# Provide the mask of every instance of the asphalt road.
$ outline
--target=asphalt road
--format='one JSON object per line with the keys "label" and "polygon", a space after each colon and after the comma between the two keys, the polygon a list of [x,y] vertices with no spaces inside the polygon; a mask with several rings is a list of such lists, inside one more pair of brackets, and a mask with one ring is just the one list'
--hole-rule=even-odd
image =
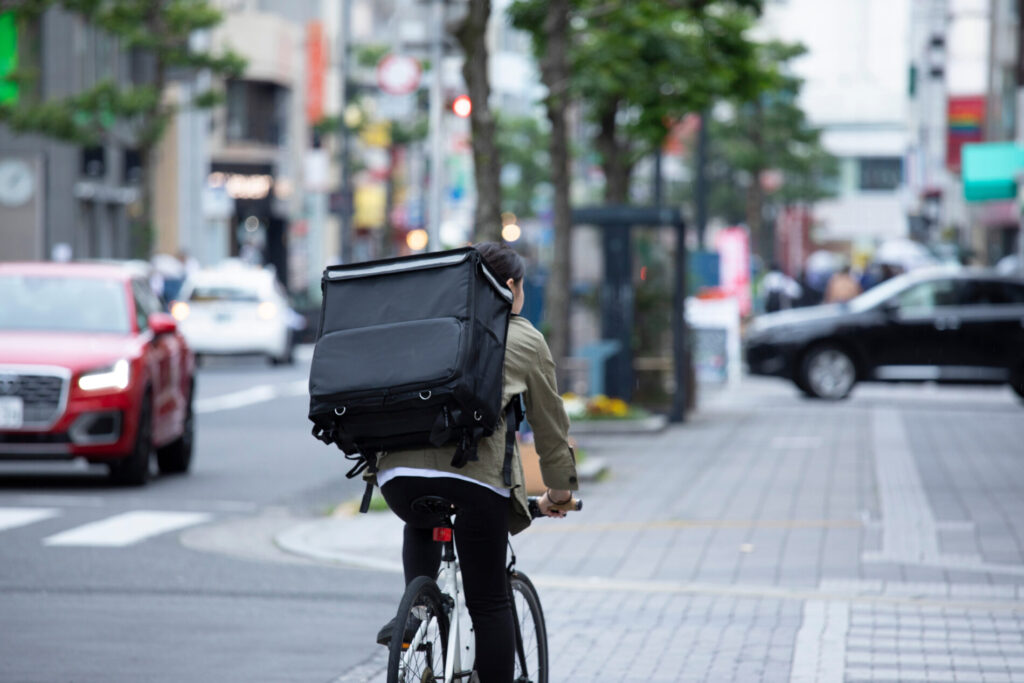
{"label": "asphalt road", "polygon": [[258,358],[212,359],[199,371],[197,411],[197,449],[189,475],[155,477],[145,488],[118,488],[108,484],[104,468],[75,463],[3,464],[0,470],[0,680],[16,683],[67,681],[331,681],[376,653],[371,634],[390,616],[401,594],[397,576],[310,563],[278,551],[271,542],[274,531],[299,519],[322,514],[343,499],[359,495],[361,487],[345,479],[346,463],[339,452],[313,440],[307,428],[305,386],[307,366],[302,360],[291,368],[271,368]]}
{"label": "asphalt road", "polygon": [[[816,681],[1024,681],[1024,469],[1024,406],[1006,387],[858,386],[849,401],[829,403],[804,399],[789,383],[747,378],[740,386],[702,394],[700,411],[685,424],[650,434],[576,436],[590,457],[607,461],[609,477],[584,485],[585,511],[575,518],[541,523],[514,541],[521,565],[538,584],[547,617],[554,681]],[[307,347],[294,368],[271,368],[259,359],[218,360],[203,366],[198,385],[198,451],[190,475],[155,478],[146,488],[113,488],[102,471],[69,464],[0,465],[0,682],[108,681],[284,681],[350,683],[381,680],[382,648],[371,642],[378,626],[393,614],[401,593],[399,573],[361,570],[286,553],[274,543],[283,531],[315,526],[330,532],[327,547],[397,560],[397,537],[363,518],[325,517],[335,504],[360,497],[361,486],[344,478],[348,461],[310,436],[306,417]]]}

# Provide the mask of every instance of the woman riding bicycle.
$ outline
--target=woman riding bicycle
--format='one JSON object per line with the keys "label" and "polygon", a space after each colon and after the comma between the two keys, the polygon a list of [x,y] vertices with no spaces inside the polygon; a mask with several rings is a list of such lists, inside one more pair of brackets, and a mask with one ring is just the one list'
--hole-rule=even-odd
{"label": "woman riding bicycle", "polygon": [[[513,674],[515,634],[506,574],[506,547],[509,533],[516,534],[531,524],[518,448],[514,455],[511,489],[505,486],[502,471],[505,455],[505,428],[503,420],[493,434],[479,442],[478,459],[458,469],[450,465],[454,447],[391,452],[380,455],[376,479],[391,510],[404,521],[403,562],[406,586],[417,576],[436,577],[441,561],[441,545],[433,540],[432,531],[437,518],[425,518],[410,509],[412,501],[424,496],[440,496],[454,503],[459,511],[454,524],[454,537],[460,561],[467,606],[474,628],[476,644],[476,670],[482,683],[511,683]],[[522,258],[507,245],[490,242],[475,246],[499,281],[507,284],[514,296],[505,352],[502,406],[521,393],[540,459],[541,475],[548,489],[538,502],[541,512],[554,518],[565,515],[554,506],[569,502],[578,486],[574,455],[568,441],[569,421],[557,390],[554,361],[543,337],[527,320],[519,316],[524,303],[523,280],[525,268]],[[378,635],[378,642],[389,643],[394,622],[385,626]]]}

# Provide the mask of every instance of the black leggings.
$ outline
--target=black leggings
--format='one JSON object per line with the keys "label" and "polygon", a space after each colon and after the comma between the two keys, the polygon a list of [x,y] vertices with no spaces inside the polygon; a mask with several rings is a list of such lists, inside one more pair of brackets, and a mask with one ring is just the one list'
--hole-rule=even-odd
{"label": "black leggings", "polygon": [[511,683],[514,663],[514,626],[507,584],[506,551],[508,540],[508,500],[480,485],[448,477],[430,478],[414,477],[397,477],[385,483],[381,490],[390,508],[405,522],[403,552],[403,561],[406,585],[418,576],[436,577],[440,566],[442,545],[432,540],[432,529],[437,520],[423,518],[412,511],[409,504],[420,496],[440,496],[454,503],[460,510],[455,520],[454,537],[459,557],[467,607],[474,626],[476,647],[475,668],[482,683]]}

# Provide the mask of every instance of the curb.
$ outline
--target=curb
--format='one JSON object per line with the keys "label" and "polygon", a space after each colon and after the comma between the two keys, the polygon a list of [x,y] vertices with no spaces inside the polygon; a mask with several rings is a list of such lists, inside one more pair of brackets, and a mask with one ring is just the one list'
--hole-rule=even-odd
{"label": "curb", "polygon": [[616,419],[600,420],[577,421],[572,423],[570,429],[570,436],[579,436],[597,434],[601,435],[614,434],[651,434],[663,431],[669,422],[665,415],[654,415],[649,417],[637,420],[620,420]]}

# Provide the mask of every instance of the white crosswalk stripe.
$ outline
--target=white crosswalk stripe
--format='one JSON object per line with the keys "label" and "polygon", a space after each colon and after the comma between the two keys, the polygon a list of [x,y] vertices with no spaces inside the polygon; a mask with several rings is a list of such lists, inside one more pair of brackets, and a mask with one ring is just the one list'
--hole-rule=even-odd
{"label": "white crosswalk stripe", "polygon": [[0,508],[0,531],[11,529],[27,525],[59,515],[59,510],[50,508],[1,507]]}
{"label": "white crosswalk stripe", "polygon": [[202,523],[210,519],[210,514],[195,512],[154,511],[140,510],[121,514],[73,528],[45,538],[43,542],[49,546],[78,546],[121,547],[131,545],[161,534]]}

